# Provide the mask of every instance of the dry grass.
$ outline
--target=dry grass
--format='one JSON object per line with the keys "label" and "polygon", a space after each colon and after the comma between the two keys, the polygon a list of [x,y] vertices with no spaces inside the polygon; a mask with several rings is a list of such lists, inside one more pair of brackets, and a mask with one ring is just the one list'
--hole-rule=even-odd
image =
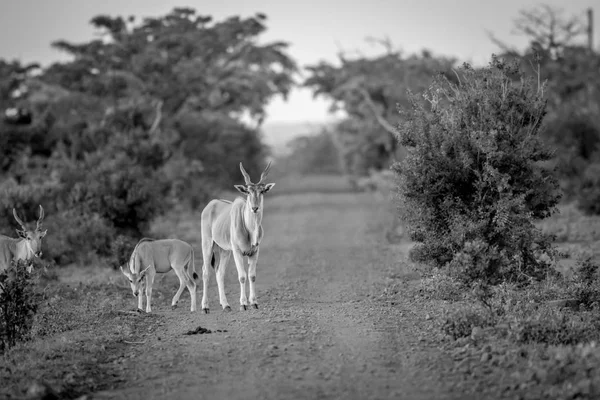
{"label": "dry grass", "polygon": [[572,270],[576,263],[578,258],[584,256],[591,256],[593,261],[600,262],[600,216],[586,216],[576,209],[575,204],[568,204],[559,206],[559,213],[537,224],[542,231],[556,236],[556,247],[562,255],[562,259],[558,260],[561,272],[569,274]]}
{"label": "dry grass", "polygon": [[161,323],[161,316],[119,312],[125,309],[133,310],[135,304],[128,288],[114,283],[99,283],[96,278],[89,282],[76,284],[61,282],[52,282],[45,286],[41,299],[40,309],[36,316],[31,340],[20,344],[3,355],[0,370],[0,398],[21,397],[34,388],[36,382],[45,384],[61,398],[75,398],[83,394],[113,387],[126,379],[121,363],[128,358],[134,357],[141,350],[128,343],[138,341]]}

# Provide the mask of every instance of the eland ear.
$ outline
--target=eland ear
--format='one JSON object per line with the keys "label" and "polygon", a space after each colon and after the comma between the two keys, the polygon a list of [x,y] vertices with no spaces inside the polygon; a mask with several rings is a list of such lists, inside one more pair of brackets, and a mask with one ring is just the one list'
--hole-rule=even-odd
{"label": "eland ear", "polygon": [[265,184],[265,186],[263,190],[261,191],[264,193],[266,193],[272,189],[275,185],[275,183],[267,183],[269,184]]}
{"label": "eland ear", "polygon": [[140,273],[141,276],[145,275],[145,274],[151,266],[150,264],[149,266],[142,271]]}
{"label": "eland ear", "polygon": [[119,266],[120,271],[126,276],[128,276],[127,272],[121,267],[123,266]]}
{"label": "eland ear", "polygon": [[234,185],[234,186],[237,190],[243,194],[248,194],[249,192],[246,186],[244,185]]}
{"label": "eland ear", "polygon": [[22,238],[26,238],[27,236],[26,232],[23,230],[16,229],[16,231],[19,237]]}
{"label": "eland ear", "polygon": [[47,229],[42,232],[40,232],[40,238],[41,238],[45,237],[47,233]]}

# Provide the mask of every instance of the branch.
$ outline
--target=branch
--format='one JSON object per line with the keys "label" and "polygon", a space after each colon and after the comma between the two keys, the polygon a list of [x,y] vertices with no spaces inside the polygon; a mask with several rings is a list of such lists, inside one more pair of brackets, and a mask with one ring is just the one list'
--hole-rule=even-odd
{"label": "branch", "polygon": [[368,106],[372,111],[378,123],[387,131],[396,137],[398,135],[398,131],[386,120],[379,113],[375,105],[368,92],[362,88],[357,89],[362,95],[365,101]]}
{"label": "branch", "polygon": [[163,102],[164,101],[160,100],[157,102],[156,109],[156,115],[154,121],[151,126],[150,130],[150,134],[153,134],[156,130],[161,121],[162,117],[162,108]]}

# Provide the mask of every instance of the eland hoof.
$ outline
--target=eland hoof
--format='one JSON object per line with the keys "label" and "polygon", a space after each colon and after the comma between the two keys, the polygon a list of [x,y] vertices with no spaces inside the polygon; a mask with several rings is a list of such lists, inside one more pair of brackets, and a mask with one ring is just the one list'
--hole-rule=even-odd
{"label": "eland hoof", "polygon": [[175,304],[171,306],[171,309],[174,310],[177,308],[177,304]]}
{"label": "eland hoof", "polygon": [[240,307],[240,311],[245,311],[247,310],[247,306],[245,305],[241,305]]}
{"label": "eland hoof", "polygon": [[231,312],[232,310],[230,306],[229,305],[225,307],[224,307],[223,311],[226,312]]}
{"label": "eland hoof", "polygon": [[252,304],[253,308],[258,309],[258,307],[259,309],[258,304],[253,304],[253,306]]}
{"label": "eland hoof", "polygon": [[204,308],[202,309],[206,315],[207,314],[209,313],[209,308]]}

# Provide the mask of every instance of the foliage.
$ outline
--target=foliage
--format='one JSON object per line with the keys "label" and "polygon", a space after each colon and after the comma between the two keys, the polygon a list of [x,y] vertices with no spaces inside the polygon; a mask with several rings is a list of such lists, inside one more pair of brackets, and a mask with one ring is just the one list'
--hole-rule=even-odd
{"label": "foliage", "polygon": [[[548,116],[542,130],[541,134],[547,144],[557,148],[555,160],[562,188],[567,198],[580,200],[582,209],[593,214],[600,211],[588,206],[594,203],[596,195],[591,188],[597,186],[598,182],[590,178],[597,168],[592,165],[599,163],[598,144],[600,140],[600,80],[597,72],[600,67],[600,54],[586,46],[586,23],[580,15],[567,16],[563,10],[547,6],[540,6],[529,10],[522,10],[515,24],[516,32],[530,39],[530,46],[523,51],[519,51],[496,39],[493,40],[500,46],[504,58],[517,60],[525,74],[536,77],[540,72],[547,81]],[[582,187],[586,187],[586,192],[582,191]]]}
{"label": "foliage", "polygon": [[[217,22],[188,8],[176,8],[165,16],[140,20],[100,15],[90,21],[103,38],[77,44],[56,40],[52,46],[71,55],[71,61],[54,64],[45,69],[0,61],[0,106],[26,110],[34,116],[30,124],[18,125],[6,118],[0,124],[0,218],[4,233],[9,233],[12,206],[27,210],[43,204],[49,216],[50,257],[63,264],[93,255],[111,257],[111,239],[119,235],[138,238],[147,232],[149,222],[177,203],[199,207],[217,190],[239,181],[239,161],[249,170],[263,169],[266,152],[259,131],[268,101],[275,95],[286,96],[292,86],[296,65],[286,53],[287,44],[282,42],[259,44],[258,38],[266,30],[264,14],[247,18],[233,17]],[[249,117],[255,128],[242,121],[243,117]]]}
{"label": "foliage", "polygon": [[278,161],[278,169],[302,175],[317,174],[337,174],[341,173],[341,163],[339,151],[334,135],[330,131],[323,129],[320,133],[312,135],[305,135],[297,136],[288,143],[288,148],[289,152],[283,156]]}
{"label": "foliage", "polygon": [[[379,170],[388,168],[394,159],[402,157],[404,153],[397,143],[395,124],[398,120],[397,106],[404,107],[410,104],[407,89],[418,91],[426,89],[434,75],[439,72],[448,73],[456,60],[440,57],[434,57],[429,51],[423,51],[421,55],[404,56],[398,51],[394,51],[389,43],[384,42],[387,52],[383,55],[371,58],[361,56],[350,58],[343,54],[339,54],[339,66],[326,62],[308,66],[310,76],[304,81],[304,86],[311,88],[316,96],[322,95],[332,100],[332,111],[343,110],[347,117],[340,122],[335,130],[341,149],[346,173],[363,176],[371,169]],[[449,79],[455,79],[449,74]]]}
{"label": "foliage", "polygon": [[471,336],[474,328],[485,328],[493,325],[495,322],[489,313],[477,308],[471,309],[461,309],[453,313],[444,320],[442,327],[442,331],[451,337],[455,340],[465,337]]}
{"label": "foliage", "polygon": [[[117,312],[132,307],[134,301],[128,288],[120,287],[113,282],[103,283],[95,280],[89,283],[71,284],[52,282],[39,295],[43,299],[35,316],[29,341],[11,348],[2,357],[2,365],[7,368],[0,368],[0,398],[22,398],[25,390],[37,383],[51,388],[54,393],[44,398],[74,399],[104,390],[113,389],[127,379],[126,373],[130,369],[123,367],[127,360],[136,358],[144,350],[142,346],[131,346],[127,341],[144,341],[147,335],[153,335],[164,322],[164,318],[157,314],[149,315]],[[174,288],[170,287],[163,292],[165,296],[170,296]],[[74,274],[80,273],[80,267],[74,267]],[[156,291],[162,292],[161,288],[157,286]]]}
{"label": "foliage", "polygon": [[587,165],[583,173],[583,178],[580,184],[579,191],[578,208],[588,215],[600,215],[600,159]]}
{"label": "foliage", "polygon": [[13,262],[6,270],[0,272],[0,353],[4,352],[15,345],[20,341],[28,339],[32,326],[34,316],[37,310],[38,304],[37,300],[34,295],[34,274],[28,273],[28,263],[24,261]]}
{"label": "foliage", "polygon": [[461,85],[454,85],[441,75],[423,95],[425,102],[412,95],[412,110],[404,113],[408,121],[400,129],[400,143],[408,148],[408,155],[402,163],[396,163],[393,167],[399,177],[399,191],[403,206],[398,210],[409,229],[411,238],[418,243],[411,255],[415,259],[441,267],[448,264],[458,277],[467,283],[479,280],[495,284],[505,279],[520,280],[528,276],[542,277],[548,263],[537,258],[535,251],[549,251],[548,239],[534,227],[533,221],[551,215],[558,200],[557,183],[550,170],[544,168],[540,163],[552,157],[539,138],[539,131],[545,112],[545,102],[542,96],[543,87],[534,88],[531,81],[523,78],[518,85],[512,84],[513,77],[519,74],[518,67],[493,57],[489,67],[475,71],[466,63],[461,70]]}

